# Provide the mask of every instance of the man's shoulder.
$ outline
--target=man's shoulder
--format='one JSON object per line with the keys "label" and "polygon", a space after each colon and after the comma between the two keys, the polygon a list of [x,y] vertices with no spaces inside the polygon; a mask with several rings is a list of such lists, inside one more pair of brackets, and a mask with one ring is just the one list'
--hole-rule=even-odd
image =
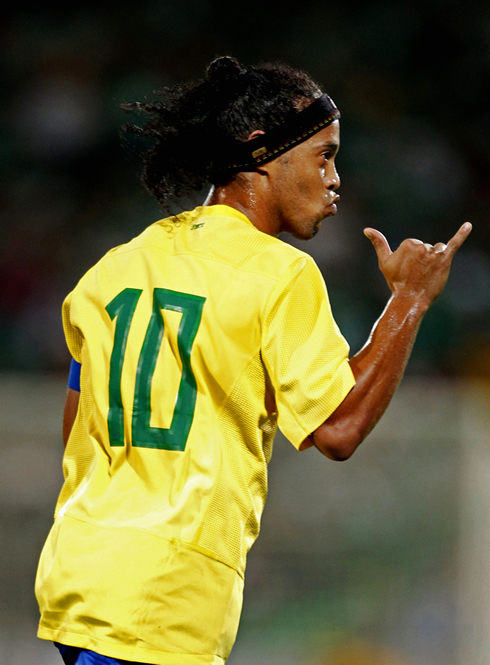
{"label": "man's shoulder", "polygon": [[[256,272],[274,278],[280,277],[297,259],[312,258],[305,253],[281,239],[267,234],[257,229],[243,213],[229,206],[218,205],[198,208],[183,219],[182,224],[186,226],[187,234],[193,252],[200,256],[229,263],[240,270]],[[185,231],[181,237],[187,237]]]}
{"label": "man's shoulder", "polygon": [[312,261],[311,256],[281,239],[259,231],[244,214],[228,206],[218,205],[201,207],[159,220],[146,227],[142,232],[127,242],[111,249],[103,255],[95,265],[87,271],[80,280],[78,286],[91,284],[95,279],[99,285],[107,279],[117,279],[121,272],[126,270],[128,265],[134,265],[133,256],[155,251],[176,257],[181,257],[183,261],[193,260],[210,261],[227,264],[240,271],[258,273],[275,281],[280,279],[297,262]]}

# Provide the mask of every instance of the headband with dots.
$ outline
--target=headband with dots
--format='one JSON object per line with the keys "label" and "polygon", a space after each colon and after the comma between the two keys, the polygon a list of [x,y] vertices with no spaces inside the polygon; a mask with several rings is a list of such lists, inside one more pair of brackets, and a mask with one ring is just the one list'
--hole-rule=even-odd
{"label": "headband with dots", "polygon": [[222,157],[221,164],[216,170],[229,173],[254,170],[258,166],[272,160],[304,141],[336,120],[340,118],[340,112],[327,94],[323,94],[303,110],[296,114],[296,116],[270,131],[251,140],[243,142],[236,141],[233,145],[228,146]]}

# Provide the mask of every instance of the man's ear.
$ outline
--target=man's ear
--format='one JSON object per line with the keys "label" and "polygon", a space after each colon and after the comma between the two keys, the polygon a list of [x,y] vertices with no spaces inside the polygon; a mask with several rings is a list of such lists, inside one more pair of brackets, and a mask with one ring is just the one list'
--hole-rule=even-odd
{"label": "man's ear", "polygon": [[247,140],[249,140],[249,141],[256,138],[261,135],[263,135],[266,133],[262,130],[256,129],[258,130],[254,130],[248,137]]}
{"label": "man's ear", "polygon": [[[266,133],[262,130],[258,129],[252,132],[248,137],[248,141],[252,140]],[[257,171],[260,175],[264,175],[267,174],[267,169],[264,170],[264,166],[257,166],[256,169],[256,173]]]}

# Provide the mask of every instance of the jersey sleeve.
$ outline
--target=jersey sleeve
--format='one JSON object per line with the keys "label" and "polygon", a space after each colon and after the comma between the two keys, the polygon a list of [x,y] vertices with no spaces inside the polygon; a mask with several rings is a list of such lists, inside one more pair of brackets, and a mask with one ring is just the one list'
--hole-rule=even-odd
{"label": "jersey sleeve", "polygon": [[81,354],[83,343],[83,336],[79,328],[73,325],[71,319],[71,307],[72,293],[70,293],[65,300],[62,307],[62,319],[66,342],[69,350],[72,356],[77,363],[81,363]]}
{"label": "jersey sleeve", "polygon": [[275,287],[269,298],[263,321],[262,356],[274,389],[278,415],[278,425],[284,435],[296,448],[330,416],[345,398],[356,383],[348,361],[349,347],[333,317],[324,280],[316,264],[311,257],[304,257],[295,261]]}

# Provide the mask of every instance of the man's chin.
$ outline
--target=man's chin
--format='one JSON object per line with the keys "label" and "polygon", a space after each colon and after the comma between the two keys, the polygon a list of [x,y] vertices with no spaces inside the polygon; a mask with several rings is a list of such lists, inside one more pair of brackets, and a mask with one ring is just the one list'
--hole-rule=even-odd
{"label": "man's chin", "polygon": [[323,221],[328,217],[333,216],[337,213],[337,206],[334,204],[330,206],[329,205],[323,217],[317,222],[315,224],[312,232],[308,239],[310,239],[316,236],[320,229]]}
{"label": "man's chin", "polygon": [[312,223],[304,226],[303,228],[291,230],[289,231],[296,239],[306,241],[316,236],[320,229],[323,220],[327,217],[335,213],[331,213],[321,217],[318,221]]}
{"label": "man's chin", "polygon": [[331,213],[324,216],[315,223],[312,230],[310,235],[306,238],[304,239],[310,239],[316,236],[320,230],[323,221],[326,217],[330,216],[335,213]]}
{"label": "man's chin", "polygon": [[319,231],[320,230],[322,221],[321,221],[316,224],[310,237],[310,239],[316,236]]}

